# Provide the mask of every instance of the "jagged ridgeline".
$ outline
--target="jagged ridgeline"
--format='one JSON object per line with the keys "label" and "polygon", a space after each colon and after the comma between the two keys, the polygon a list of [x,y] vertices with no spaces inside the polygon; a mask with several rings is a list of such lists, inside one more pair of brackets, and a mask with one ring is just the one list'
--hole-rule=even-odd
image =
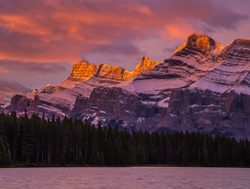
{"label": "jagged ridgeline", "polygon": [[95,125],[99,123],[103,126],[114,125],[120,125],[128,130],[159,131],[179,131],[200,132],[215,135],[219,134],[225,136],[240,138],[250,138],[250,73],[250,40],[244,39],[237,39],[226,47],[205,34],[192,34],[169,58],[163,57],[164,61],[156,62],[144,56],[134,70],[130,71],[118,66],[92,64],[85,61],[80,61],[73,65],[72,71],[67,79],[58,86],[49,85],[37,90],[33,90],[26,95],[17,95],[13,97],[9,105],[5,109],[5,113],[17,112],[18,116],[24,115],[25,110],[30,117],[33,113],[50,118],[54,115],[63,119],[65,117],[88,121]]}
{"label": "jagged ridgeline", "polygon": [[74,120],[66,118],[62,120],[53,118],[49,120],[41,118],[34,114],[30,118],[27,116],[17,118],[16,113],[10,115],[0,114],[0,165],[3,166],[11,165],[16,166],[67,166],[78,165],[87,166],[92,165],[107,166],[151,165],[149,164],[188,166],[250,166],[250,142],[246,140],[237,141],[226,137],[212,137],[208,135],[195,133],[151,133],[140,131],[128,132],[124,131],[120,128],[104,127],[94,127],[88,123],[84,123],[78,120]]}
{"label": "jagged ridgeline", "polygon": [[69,79],[75,80],[78,81],[78,80],[85,81],[90,79],[94,77],[101,78],[109,79],[110,80],[114,80],[114,82],[125,81],[133,78],[139,75],[143,72],[152,70],[156,65],[160,64],[160,62],[150,60],[149,58],[145,57],[143,57],[140,63],[135,67],[134,71],[129,71],[125,69],[120,66],[114,66],[103,64],[97,64],[99,65],[92,64],[84,60],[81,61],[74,64]]}

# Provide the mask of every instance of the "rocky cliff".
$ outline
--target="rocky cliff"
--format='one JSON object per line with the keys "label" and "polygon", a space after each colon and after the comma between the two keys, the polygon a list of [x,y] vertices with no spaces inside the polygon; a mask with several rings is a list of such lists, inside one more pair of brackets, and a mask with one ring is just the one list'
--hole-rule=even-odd
{"label": "rocky cliff", "polygon": [[104,64],[94,65],[96,64],[91,64],[84,60],[79,62],[78,62],[73,65],[72,71],[70,75],[70,78],[75,79],[88,80],[93,77],[103,77],[120,81],[125,80],[126,77],[128,73],[128,71],[123,68],[119,66],[112,66]]}
{"label": "rocky cliff", "polygon": [[72,79],[88,80],[94,77],[98,77],[103,78],[119,81],[123,81],[128,80],[135,77],[143,72],[146,72],[152,70],[156,65],[160,64],[160,62],[154,61],[146,57],[143,57],[139,64],[136,66],[134,71],[129,71],[125,69],[120,66],[115,66],[103,64],[97,64],[99,65],[91,64],[84,60],[78,62],[73,65],[72,71],[69,78]]}

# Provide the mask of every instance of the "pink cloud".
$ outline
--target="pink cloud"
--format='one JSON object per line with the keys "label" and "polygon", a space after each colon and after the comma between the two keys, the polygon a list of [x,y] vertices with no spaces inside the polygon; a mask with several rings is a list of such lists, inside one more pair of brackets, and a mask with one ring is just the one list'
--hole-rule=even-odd
{"label": "pink cloud", "polygon": [[0,73],[8,73],[8,70],[4,67],[0,66]]}
{"label": "pink cloud", "polygon": [[[134,45],[135,41],[150,37],[151,36],[160,35],[164,38],[176,38],[183,39],[192,32],[198,29],[202,30],[204,24],[207,28],[218,29],[222,28],[229,29],[234,29],[240,21],[245,19],[245,16],[235,12],[229,8],[221,5],[216,4],[214,0],[192,0],[188,1],[168,0],[138,0],[132,1],[110,0],[77,0],[73,1],[67,0],[42,0],[38,1],[22,0],[14,0],[10,1],[0,1],[0,58],[24,60],[44,62],[74,61],[91,53],[110,54],[121,54],[129,56],[135,56],[142,55],[140,47]],[[203,23],[198,27],[189,21]]]}
{"label": "pink cloud", "polygon": [[185,39],[192,33],[196,31],[197,30],[182,19],[176,19],[174,23],[170,23],[165,26],[165,30],[163,30],[163,37],[164,35],[167,39],[168,38]]}

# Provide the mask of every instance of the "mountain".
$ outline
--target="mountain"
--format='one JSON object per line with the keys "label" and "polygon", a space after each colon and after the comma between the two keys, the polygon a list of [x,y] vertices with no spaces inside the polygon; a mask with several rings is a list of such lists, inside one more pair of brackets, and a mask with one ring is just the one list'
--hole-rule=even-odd
{"label": "mountain", "polygon": [[53,114],[60,117],[65,116],[89,121],[94,124],[99,124],[113,126],[118,125],[130,129],[137,129],[153,131],[172,131],[176,130],[208,133],[213,135],[217,134],[241,138],[250,138],[250,122],[249,69],[250,40],[236,40],[228,46],[224,46],[205,34],[191,34],[185,43],[175,50],[172,56],[159,63],[144,56],[133,72],[117,66],[91,64],[86,61],[81,61],[74,64],[70,75],[60,86],[53,86],[49,85],[41,89],[33,91],[24,96],[18,95],[13,97],[10,104],[5,110],[7,112],[16,111],[21,115],[26,110],[29,115],[34,112],[51,118]]}
{"label": "mountain", "polygon": [[73,64],[71,73],[68,78],[64,81],[58,86],[48,85],[39,89],[35,89],[30,92],[26,95],[17,95],[12,98],[10,105],[6,108],[6,112],[17,111],[18,114],[23,115],[25,110],[29,114],[36,112],[40,114],[40,115],[45,114],[46,116],[51,118],[53,115],[61,117],[67,116],[71,112],[74,107],[75,103],[77,97],[88,97],[92,94],[93,89],[101,87],[112,87],[132,78],[143,72],[148,71],[153,68],[161,62],[153,61],[146,57],[143,57],[139,64],[136,66],[135,70],[130,72],[119,66],[114,66],[103,64],[98,65],[92,64],[84,60],[77,62]]}
{"label": "mountain", "polygon": [[165,60],[163,64],[156,65],[152,71],[144,72],[133,79],[124,82],[118,85],[114,88],[107,87],[97,88],[93,90],[90,97],[88,99],[79,97],[76,102],[75,107],[70,115],[72,117],[77,117],[81,119],[86,119],[91,120],[95,123],[100,121],[109,125],[115,123],[137,128],[148,130],[155,130],[167,127],[168,120],[161,122],[162,117],[166,117],[171,99],[170,97],[173,91],[184,88],[186,88],[217,67],[221,64],[221,59],[217,58],[225,47],[206,35],[200,34],[193,34],[187,38],[187,42],[179,48],[170,58]]}

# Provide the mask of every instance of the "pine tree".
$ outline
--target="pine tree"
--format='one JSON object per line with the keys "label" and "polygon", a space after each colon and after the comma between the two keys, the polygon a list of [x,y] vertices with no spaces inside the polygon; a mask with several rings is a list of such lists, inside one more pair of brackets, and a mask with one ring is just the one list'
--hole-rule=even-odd
{"label": "pine tree", "polygon": [[11,153],[8,145],[0,135],[0,166],[3,165],[9,165],[11,162],[11,155],[10,155]]}
{"label": "pine tree", "polygon": [[47,120],[44,115],[41,119],[37,114],[33,114],[30,118],[26,114],[22,117],[17,118],[16,114],[5,115],[1,112],[0,117],[0,165],[16,164],[29,165],[66,165],[70,164],[79,165],[107,165],[114,166],[156,164],[185,165],[216,166],[250,166],[250,142],[247,140],[237,140],[230,138],[218,136],[215,137],[198,133],[185,133],[181,132],[169,133],[151,133],[139,131],[128,132],[119,130],[118,128],[104,127],[99,126],[94,128],[90,123],[65,118],[62,120],[53,116],[51,120]]}

